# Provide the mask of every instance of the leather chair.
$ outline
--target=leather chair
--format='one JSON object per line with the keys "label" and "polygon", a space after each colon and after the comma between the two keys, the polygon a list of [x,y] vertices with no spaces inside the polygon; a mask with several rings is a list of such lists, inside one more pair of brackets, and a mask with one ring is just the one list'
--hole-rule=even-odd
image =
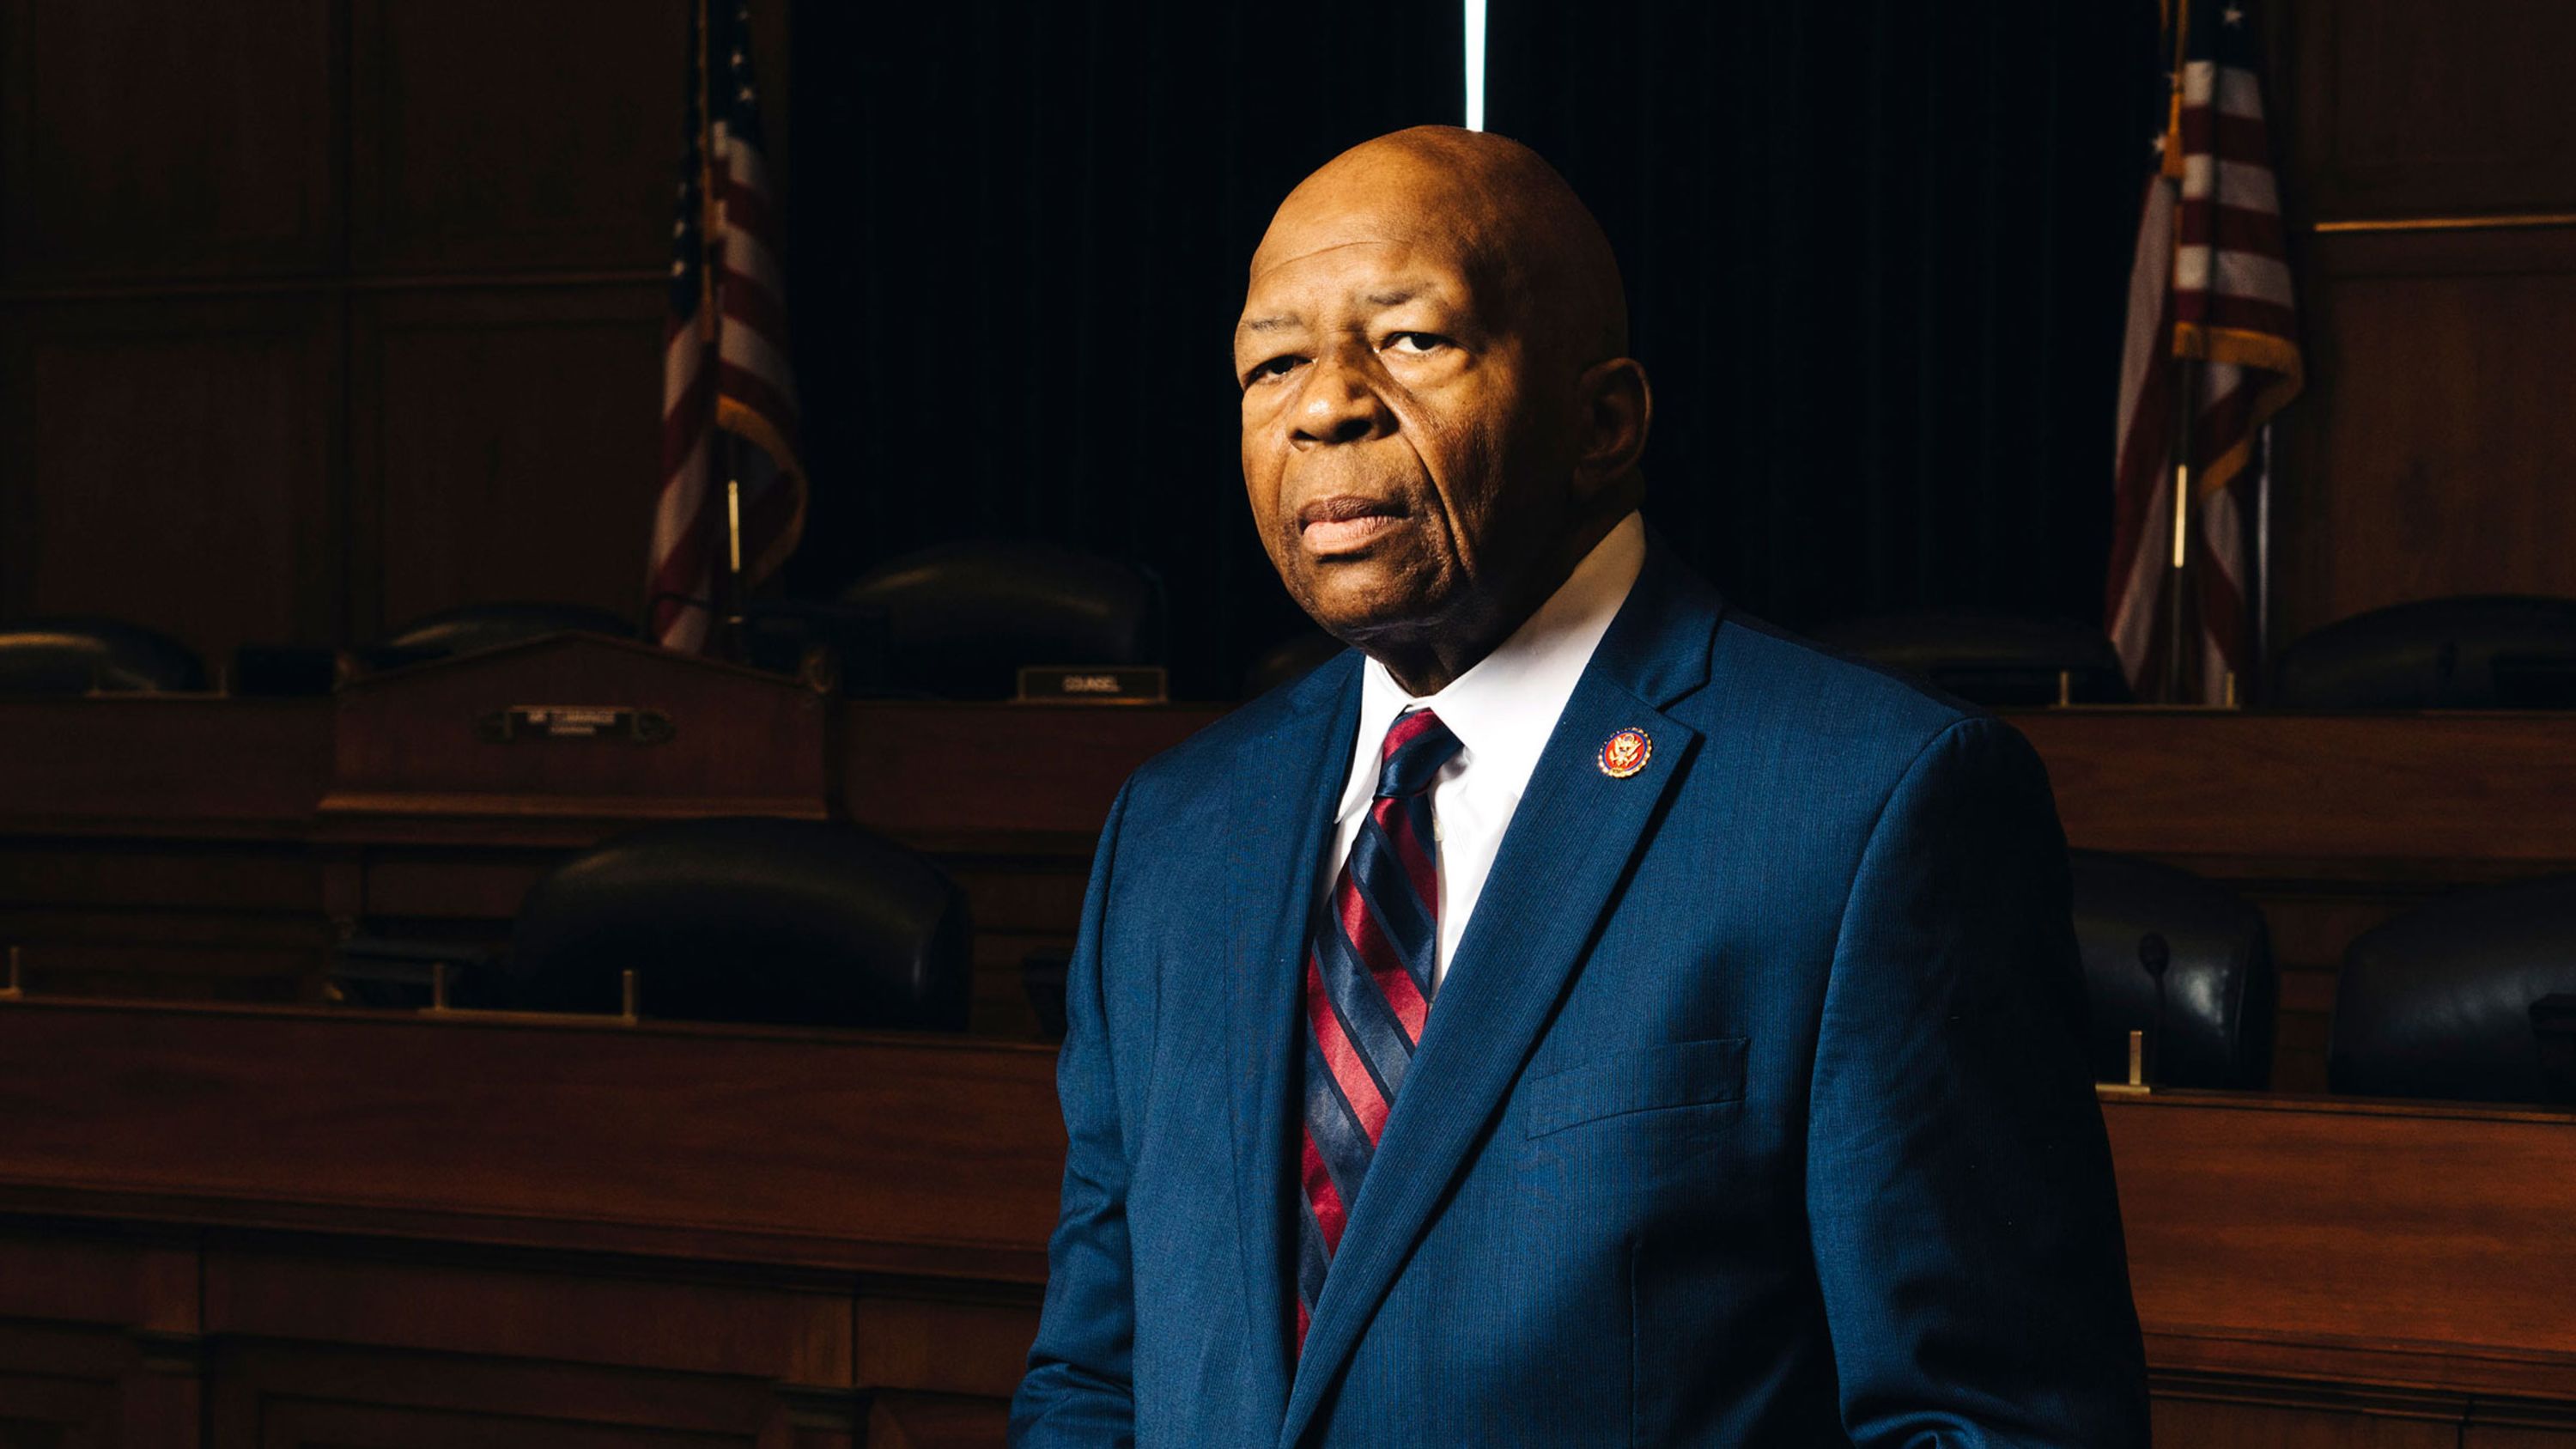
{"label": "leather chair", "polygon": [[591,606],[572,604],[507,602],[469,605],[439,611],[416,618],[356,654],[361,665],[372,670],[388,669],[500,647],[527,639],[563,632],[592,632],[630,639],[637,633],[635,620]]}
{"label": "leather chair", "polygon": [[852,677],[855,688],[956,699],[1003,698],[1016,693],[1018,668],[1028,665],[1136,665],[1162,662],[1163,612],[1158,583],[1131,565],[1035,540],[970,540],[936,546],[883,564],[849,586],[840,602],[877,622],[875,678]]}
{"label": "leather chair", "polygon": [[22,620],[0,628],[0,695],[76,696],[92,692],[155,693],[202,691],[208,687],[204,665],[192,650],[170,637],[133,624],[98,616],[60,616]]}
{"label": "leather chair", "polygon": [[2329,1063],[2330,1089],[2354,1095],[2501,1102],[2576,1102],[2576,1060],[2571,1060],[2570,1007],[2576,1007],[2576,874],[2465,890],[2417,908],[2361,936],[2347,950],[2338,981]]}
{"label": "leather chair", "polygon": [[1989,707],[2044,706],[2059,702],[2061,675],[2070,676],[2074,703],[2127,703],[2133,698],[2114,648],[2098,627],[1975,609],[1895,614],[1842,622],[1809,631],[1816,641],[1848,655],[1923,678],[1952,695]]}
{"label": "leather chair", "polygon": [[967,1023],[972,981],[968,908],[958,887],[928,862],[851,826],[812,821],[720,817],[653,826],[610,841],[561,865],[531,888],[520,909],[502,992],[508,1006],[527,1010],[605,1012],[618,1010],[620,971],[636,971],[639,1014],[652,1018],[803,1025],[962,1030]]}
{"label": "leather chair", "polygon": [[2168,1086],[2260,1090],[2269,1084],[2278,988],[2264,920],[2257,909],[2221,886],[2167,865],[2113,854],[2076,850],[2070,854],[2075,926],[2083,962],[2091,1020],[2087,1054],[2098,1080],[2126,1080],[2128,1032],[2147,1032],[2149,1081]]}
{"label": "leather chair", "polygon": [[2280,708],[2317,709],[2576,708],[2576,600],[2525,596],[2461,596],[2394,605],[2336,622],[2309,634],[2282,653],[2271,701]]}

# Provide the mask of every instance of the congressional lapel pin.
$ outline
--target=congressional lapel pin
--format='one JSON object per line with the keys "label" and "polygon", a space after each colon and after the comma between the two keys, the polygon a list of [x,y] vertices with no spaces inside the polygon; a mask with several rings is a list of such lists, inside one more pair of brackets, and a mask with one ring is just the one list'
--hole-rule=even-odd
{"label": "congressional lapel pin", "polygon": [[1644,769],[1651,757],[1652,745],[1650,737],[1641,730],[1629,727],[1613,735],[1602,746],[1599,757],[1599,767],[1604,774],[1614,779],[1624,779],[1635,775]]}

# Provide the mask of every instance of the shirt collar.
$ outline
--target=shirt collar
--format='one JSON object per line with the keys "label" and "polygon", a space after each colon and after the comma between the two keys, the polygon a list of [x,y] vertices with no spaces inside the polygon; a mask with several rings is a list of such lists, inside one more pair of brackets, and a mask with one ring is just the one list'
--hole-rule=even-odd
{"label": "shirt collar", "polygon": [[1434,695],[1412,697],[1374,658],[1365,661],[1355,758],[1335,820],[1346,821],[1374,796],[1379,750],[1386,729],[1406,710],[1431,707],[1464,747],[1450,771],[1474,766],[1480,776],[1512,783],[1515,795],[1532,772],[1583,671],[1638,578],[1646,551],[1642,517],[1632,511],[1580,562],[1565,583],[1499,647]]}

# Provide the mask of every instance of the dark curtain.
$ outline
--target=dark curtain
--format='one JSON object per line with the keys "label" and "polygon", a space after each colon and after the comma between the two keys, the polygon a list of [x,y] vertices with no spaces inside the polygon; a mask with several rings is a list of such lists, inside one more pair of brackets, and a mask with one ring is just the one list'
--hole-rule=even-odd
{"label": "dark curtain", "polygon": [[[1742,605],[1794,627],[1893,609],[1971,604],[2098,621],[2108,530],[2110,438],[2127,263],[2154,105],[2154,7],[2145,0],[1783,3],[1491,0],[1489,123],[1554,160],[1598,212],[1618,249],[1659,408],[1648,463],[1653,521]],[[788,591],[819,600],[877,561],[952,537],[1040,536],[1143,563],[1166,581],[1176,690],[1189,698],[1231,697],[1250,658],[1303,627],[1253,538],[1239,480],[1228,347],[1251,246],[1287,188],[1341,148],[1379,132],[1463,113],[1457,0],[1325,0],[1286,22],[1203,0],[883,7],[805,0],[796,5],[788,268],[815,502]]]}
{"label": "dark curtain", "polygon": [[1230,347],[1251,251],[1276,204],[1299,178],[1352,143],[1405,125],[1458,119],[1464,101],[1458,0],[1322,0],[1285,17],[1205,0],[1110,0],[1039,5],[973,0],[902,7],[807,0],[794,6],[789,280],[813,499],[806,540],[787,571],[792,596],[825,599],[869,565],[932,543],[969,536],[1039,536],[1144,564],[1166,583],[1176,693],[1192,698],[1232,698],[1248,660],[1302,626],[1254,537],[1240,481]]}
{"label": "dark curtain", "polygon": [[2108,539],[2113,420],[2126,276],[2154,109],[2154,6],[2145,0],[1785,3],[1491,1],[1488,125],[1548,155],[1596,210],[1619,253],[1657,409],[1648,455],[1649,518],[1741,605],[1791,626],[1920,607],[1980,606],[2099,622]]}

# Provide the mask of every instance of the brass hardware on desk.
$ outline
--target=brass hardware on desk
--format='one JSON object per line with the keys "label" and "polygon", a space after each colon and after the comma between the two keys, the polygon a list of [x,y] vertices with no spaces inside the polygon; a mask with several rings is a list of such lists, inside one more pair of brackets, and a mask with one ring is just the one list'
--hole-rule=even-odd
{"label": "brass hardware on desk", "polygon": [[2121,1083],[2105,1082],[2096,1084],[2097,1096],[2133,1097],[2149,1095],[2153,1089],[2144,1081],[2144,1031],[2132,1029],[2128,1034],[2127,1081]]}
{"label": "brass hardware on desk", "polygon": [[449,965],[443,962],[433,964],[431,977],[432,1001],[420,1014],[435,1019],[477,1022],[511,1022],[540,1024],[577,1025],[604,1021],[629,1026],[640,1023],[638,1007],[639,996],[636,972],[630,968],[620,972],[620,1008],[616,1014],[457,1007],[449,1003]]}
{"label": "brass hardware on desk", "polygon": [[2073,704],[2073,670],[2059,670],[2057,676],[2057,707],[2066,708]]}

